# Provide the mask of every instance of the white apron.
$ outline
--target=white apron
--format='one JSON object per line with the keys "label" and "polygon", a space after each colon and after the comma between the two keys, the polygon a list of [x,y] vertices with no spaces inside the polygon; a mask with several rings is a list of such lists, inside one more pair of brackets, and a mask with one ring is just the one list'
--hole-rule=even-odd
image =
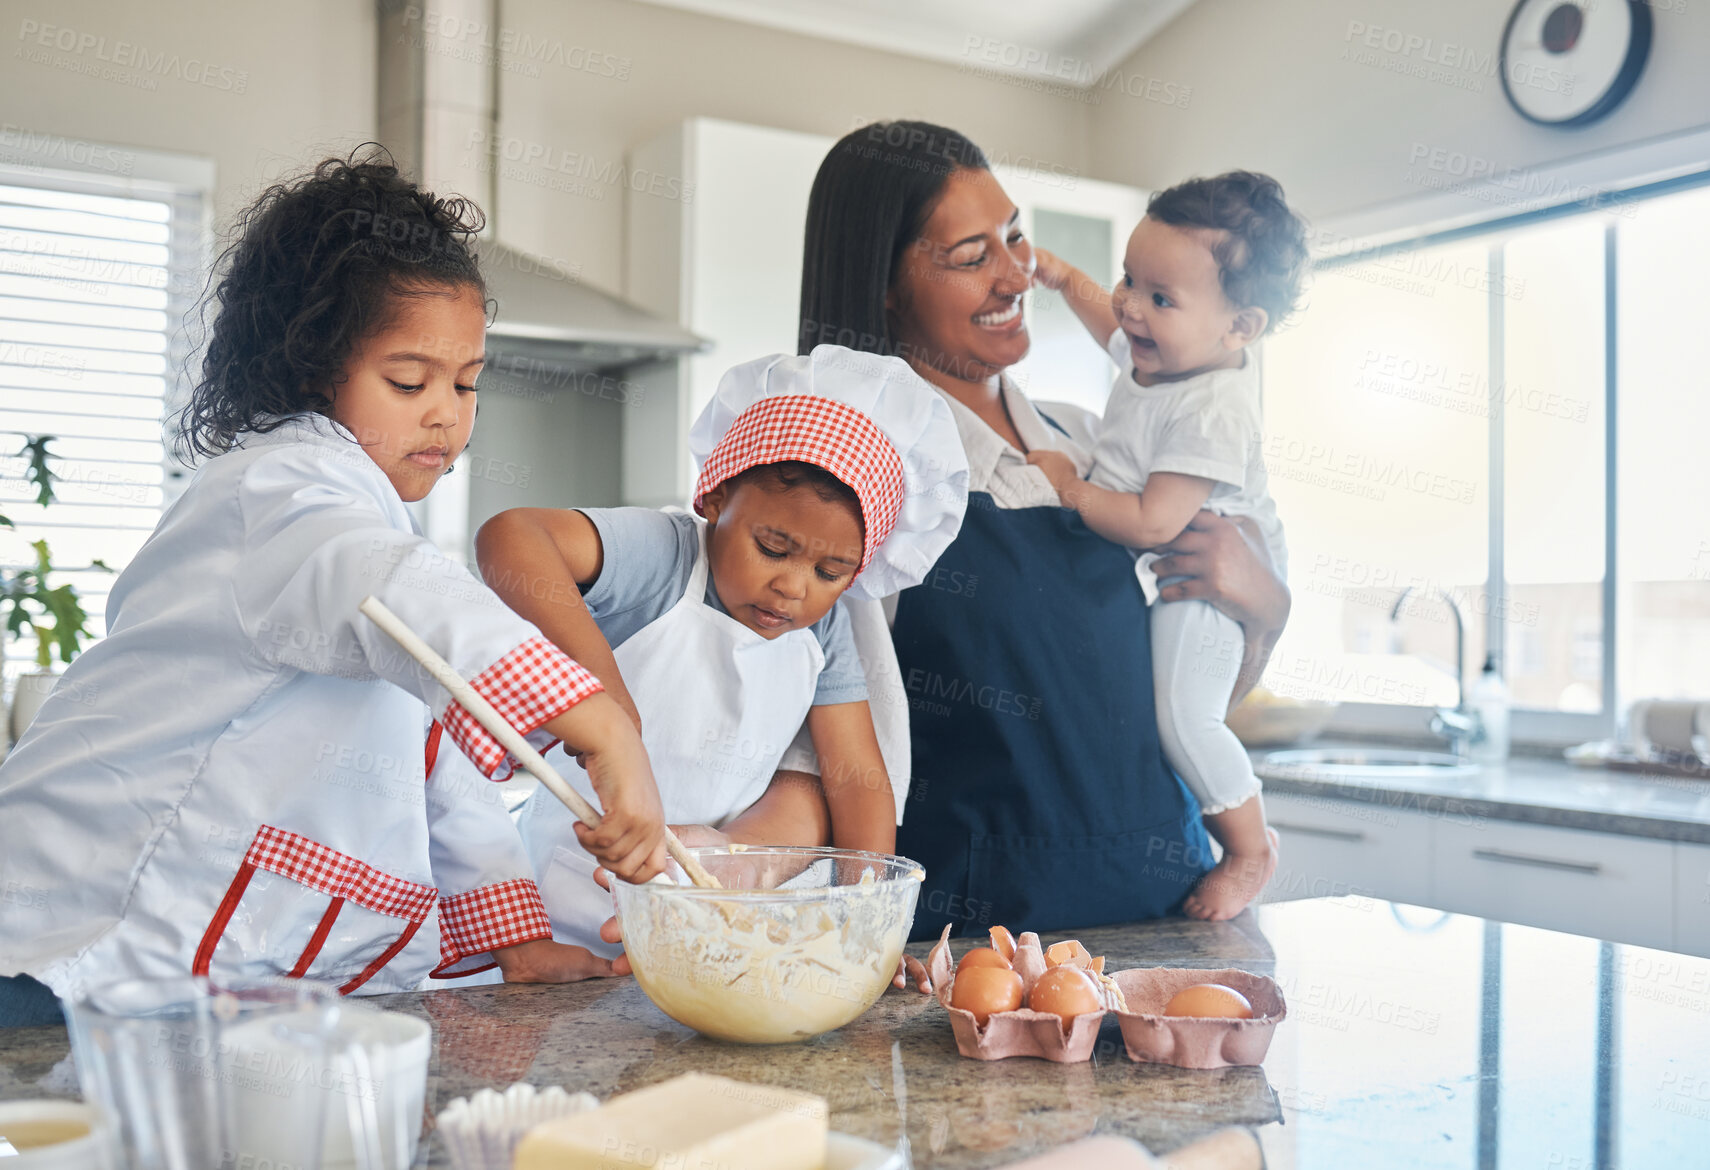
{"label": "white apron", "polygon": [[206,463],[116,582],[108,604],[109,634],[76,658],[0,771],[0,975],[32,974],[66,998],[116,977],[203,974],[235,980],[291,973],[367,993],[410,990],[442,960],[438,905],[465,890],[530,875],[503,808],[487,783],[425,791],[423,743],[430,713],[444,710],[449,696],[355,608],[364,595],[376,594],[469,678],[538,632],[414,530],[410,514],[373,461],[330,423],[307,415]]}
{"label": "white apron", "polygon": [[[825,656],[812,629],[796,629],[769,640],[705,602],[708,567],[705,524],[700,523],[698,555],[683,595],[671,609],[622,643],[613,654],[643,721],[643,739],[659,789],[667,823],[721,825],[746,809],[762,795],[811,707]],[[540,791],[526,805],[520,825],[556,937],[611,958],[622,948],[599,941],[598,927],[612,915],[612,898],[591,879],[597,863],[580,845],[573,832],[574,817],[557,798]],[[547,755],[553,766],[598,807],[598,799],[587,775],[559,745]]]}

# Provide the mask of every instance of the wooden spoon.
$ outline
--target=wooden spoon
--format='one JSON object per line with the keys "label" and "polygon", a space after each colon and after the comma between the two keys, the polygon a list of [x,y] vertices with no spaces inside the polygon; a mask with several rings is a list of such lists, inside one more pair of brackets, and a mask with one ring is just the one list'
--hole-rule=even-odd
{"label": "wooden spoon", "polygon": [[[553,768],[455,669],[372,594],[359,605],[359,610],[417,660],[451,696],[518,760],[523,767],[575,814],[576,818],[591,828],[598,828],[602,815]],[[669,827],[665,828],[665,843],[670,856],[678,862],[697,887],[722,889],[721,884],[682,843]]]}

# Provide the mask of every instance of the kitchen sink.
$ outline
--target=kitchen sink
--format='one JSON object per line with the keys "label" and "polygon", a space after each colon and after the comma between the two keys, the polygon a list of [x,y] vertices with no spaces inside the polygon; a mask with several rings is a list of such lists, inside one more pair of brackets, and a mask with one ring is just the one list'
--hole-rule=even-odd
{"label": "kitchen sink", "polygon": [[1477,775],[1478,766],[1450,754],[1398,749],[1370,748],[1332,748],[1271,752],[1254,769],[1260,778],[1270,778],[1363,781],[1439,779],[1457,779]]}

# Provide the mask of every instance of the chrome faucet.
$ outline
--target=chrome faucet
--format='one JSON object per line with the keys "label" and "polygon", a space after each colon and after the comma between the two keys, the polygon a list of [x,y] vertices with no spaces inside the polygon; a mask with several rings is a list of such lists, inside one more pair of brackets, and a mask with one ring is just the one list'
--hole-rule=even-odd
{"label": "chrome faucet", "polygon": [[[1459,606],[1449,593],[1434,586],[1427,586],[1421,591],[1433,594],[1442,600],[1453,618],[1455,631],[1455,675],[1457,692],[1455,708],[1438,708],[1434,713],[1429,726],[1432,733],[1444,739],[1458,758],[1465,758],[1469,744],[1483,734],[1482,722],[1477,711],[1468,708],[1466,698],[1468,689],[1465,672],[1465,621]],[[1406,600],[1418,587],[1409,585],[1401,591],[1390,614],[1390,623],[1398,623]]]}

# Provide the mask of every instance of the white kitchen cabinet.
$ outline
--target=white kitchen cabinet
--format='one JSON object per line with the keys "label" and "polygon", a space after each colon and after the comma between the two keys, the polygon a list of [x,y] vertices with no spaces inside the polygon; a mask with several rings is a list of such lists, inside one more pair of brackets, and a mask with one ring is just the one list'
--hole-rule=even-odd
{"label": "white kitchen cabinet", "polygon": [[1271,791],[1265,797],[1268,820],[1279,833],[1281,852],[1277,877],[1262,898],[1268,902],[1350,894],[1411,903],[1503,921],[1710,957],[1710,846],[1546,826],[1465,815],[1431,815],[1381,804]]}
{"label": "white kitchen cabinet", "polygon": [[[1147,192],[1127,186],[1095,181],[1042,168],[1014,168],[995,163],[992,170],[1020,211],[1023,231],[1038,246],[1054,252],[1108,288],[1119,275],[1129,234],[1145,212]],[[1028,355],[1007,372],[1036,402],[1066,402],[1102,413],[1116,370],[1100,343],[1096,345],[1060,295],[1036,292],[1025,299],[1031,344]]]}
{"label": "white kitchen cabinet", "polygon": [[1675,858],[1674,910],[1674,949],[1687,954],[1710,956],[1710,846],[1690,843],[1678,843],[1674,846]]}
{"label": "white kitchen cabinet", "polygon": [[[622,472],[624,502],[653,506],[685,502],[696,471],[687,452],[688,429],[728,368],[744,361],[797,348],[802,254],[808,201],[815,175],[834,138],[705,118],[692,118],[630,151],[630,174],[668,176],[682,180],[659,189],[634,181],[629,187],[626,228],[626,298],[681,325],[713,343],[707,352],[649,369],[636,377],[646,391],[624,419]],[[1020,210],[1023,230],[1062,251],[1106,283],[1112,278],[1129,231],[1144,211],[1145,192],[1056,170],[994,165],[992,170]],[[1036,352],[1012,371],[1019,384],[1038,398],[1101,405],[1115,368],[1060,304],[1028,296]]]}
{"label": "white kitchen cabinet", "polygon": [[1277,874],[1264,897],[1268,901],[1352,894],[1431,905],[1430,821],[1417,812],[1364,802],[1337,800],[1302,794],[1267,792],[1264,798],[1268,820],[1280,837],[1280,856]]}
{"label": "white kitchen cabinet", "polygon": [[713,343],[707,351],[658,369],[649,380],[643,408],[626,416],[623,440],[623,494],[625,503],[652,506],[686,503],[695,469],[688,451],[688,429],[728,368],[749,359],[796,349],[800,272],[806,209],[812,181],[831,140],[817,136],[694,117],[629,152],[631,173],[680,177],[681,184],[662,195],[643,189],[628,192],[626,294],[633,303],[678,323]]}
{"label": "white kitchen cabinet", "polygon": [[1670,843],[1658,840],[1485,819],[1471,824],[1434,823],[1435,853],[1432,906],[1447,910],[1611,940],[1665,949],[1674,948],[1674,851]]}

